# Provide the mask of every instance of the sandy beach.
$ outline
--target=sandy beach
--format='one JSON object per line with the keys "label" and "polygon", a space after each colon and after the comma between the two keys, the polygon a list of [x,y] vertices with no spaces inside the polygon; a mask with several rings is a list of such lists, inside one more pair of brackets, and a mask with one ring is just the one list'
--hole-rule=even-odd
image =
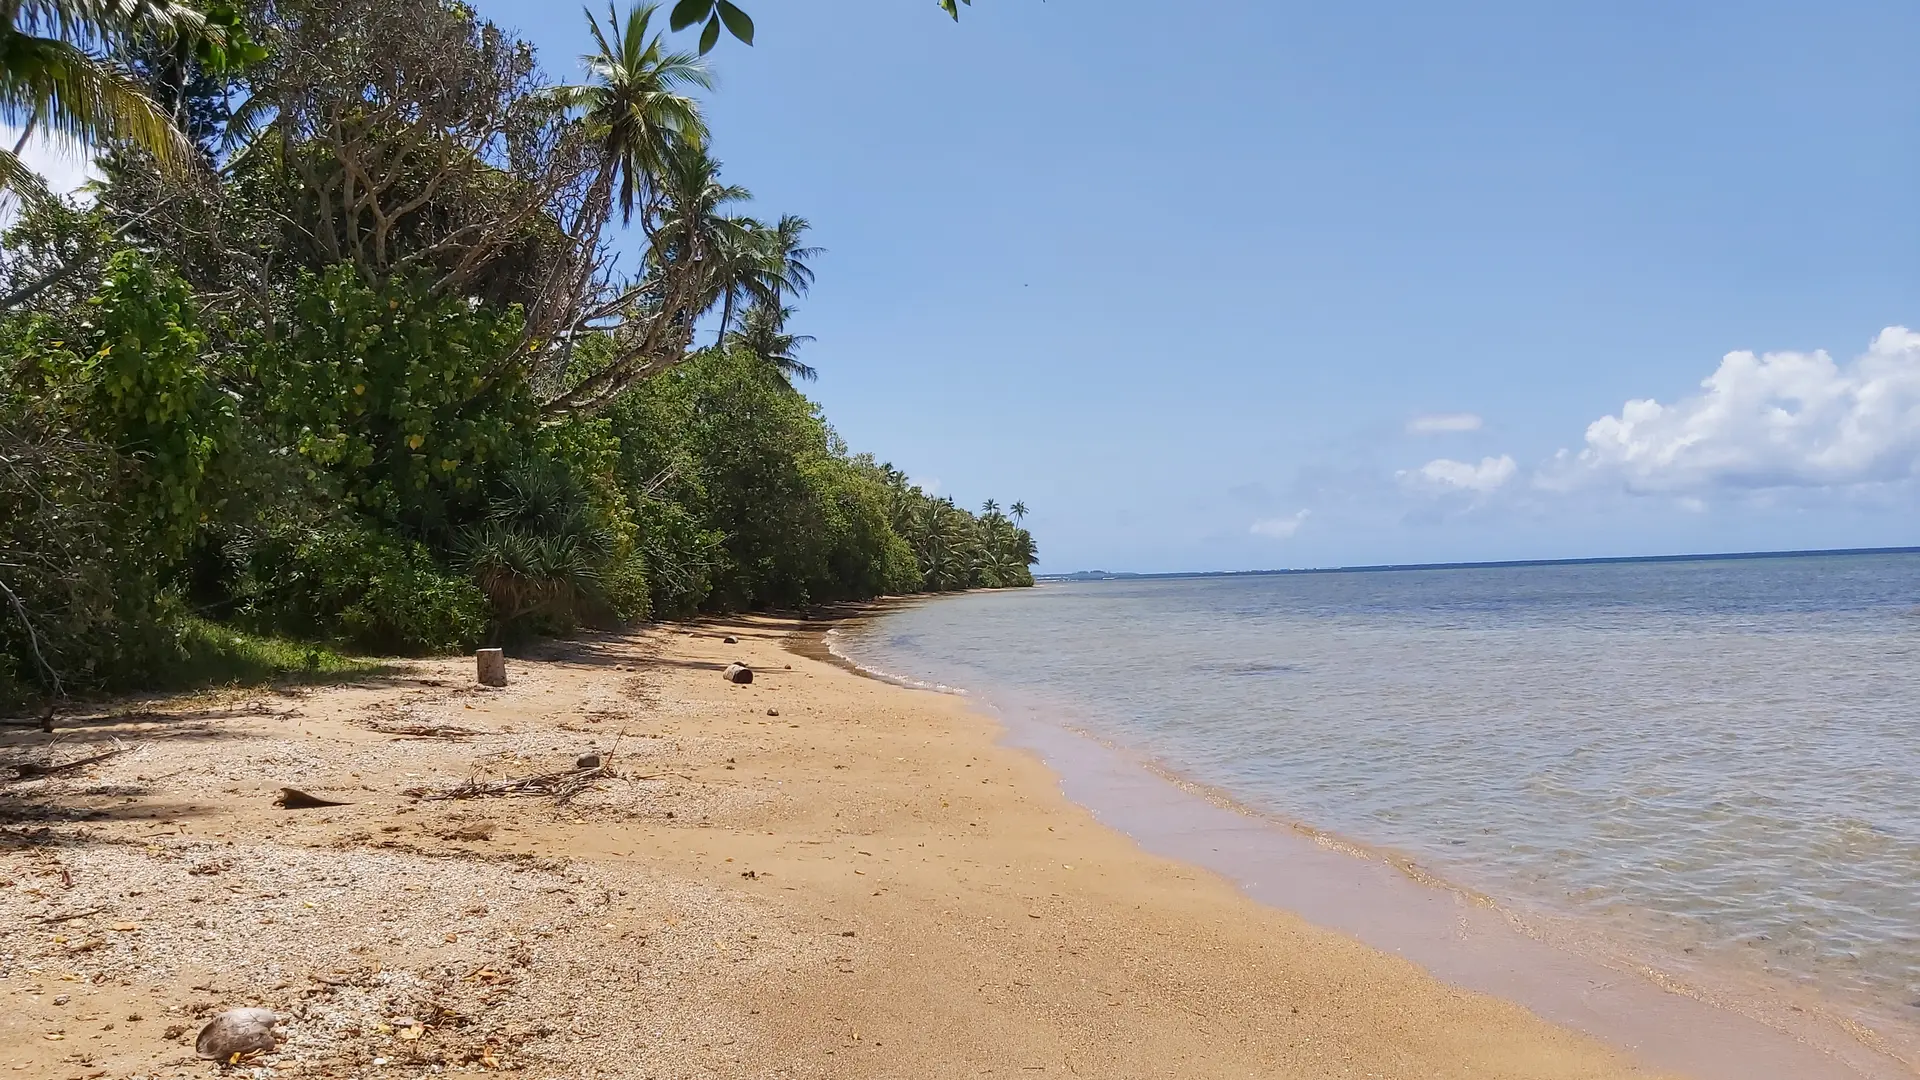
{"label": "sandy beach", "polygon": [[[127,705],[49,734],[7,728],[3,760],[56,765],[124,747],[99,763],[0,782],[0,1075],[65,1078],[204,1076],[220,1069],[194,1057],[193,1034],[220,1009],[262,1005],[283,1015],[285,1043],[238,1075],[352,1077],[513,1074],[535,1077],[1344,1077],[1605,1078],[1655,1075],[1591,1039],[1544,1022],[1515,1004],[1448,986],[1407,962],[1253,901],[1213,872],[1148,854],[1063,797],[1056,777],[1032,754],[998,745],[996,725],[957,698],[876,683],[817,657],[821,623],[752,618],[558,642],[511,662],[505,689],[475,686],[470,658],[414,662],[350,686],[224,693]],[[274,801],[284,786],[345,805],[283,810]],[[720,668],[739,659],[755,669],[751,686],[724,682]],[[572,776],[583,754],[601,754],[601,769]]]}

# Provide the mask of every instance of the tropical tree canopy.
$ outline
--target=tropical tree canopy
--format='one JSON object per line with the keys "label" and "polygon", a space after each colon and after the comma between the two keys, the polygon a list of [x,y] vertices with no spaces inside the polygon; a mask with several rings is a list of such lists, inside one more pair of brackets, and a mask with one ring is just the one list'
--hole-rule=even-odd
{"label": "tropical tree canopy", "polygon": [[787,608],[891,593],[1031,585],[1034,538],[990,499],[976,515],[845,444],[795,382],[818,377],[797,324],[823,255],[804,216],[756,212],[750,191],[724,174],[701,104],[712,83],[699,57],[667,47],[650,4],[586,15],[583,78],[552,80],[531,47],[457,0],[281,0],[244,9],[124,0],[2,0],[0,115],[14,123],[91,140],[102,177],[86,204],[36,191],[0,241],[0,702],[181,680],[242,635],[297,641],[271,654],[316,657],[326,650],[420,654],[698,611]]}

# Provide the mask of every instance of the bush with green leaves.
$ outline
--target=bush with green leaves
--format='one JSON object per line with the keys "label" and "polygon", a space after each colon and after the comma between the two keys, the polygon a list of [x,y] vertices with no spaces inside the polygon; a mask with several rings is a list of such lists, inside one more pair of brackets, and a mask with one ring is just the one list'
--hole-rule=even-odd
{"label": "bush with green leaves", "polygon": [[319,528],[288,527],[270,531],[244,542],[238,561],[244,568],[239,591],[241,619],[253,627],[306,640],[338,640],[370,653],[418,655],[467,649],[485,637],[488,624],[487,599],[468,575],[442,567],[423,544],[401,540],[362,524],[335,524]]}
{"label": "bush with green leaves", "polygon": [[394,278],[375,289],[343,265],[301,279],[287,319],[251,345],[251,369],[258,386],[262,419],[274,426],[283,445],[306,462],[315,486],[333,486],[352,508],[402,532],[450,539],[456,525],[484,513],[488,478],[533,437],[536,405],[513,353],[523,347],[518,312],[433,293],[425,284]]}

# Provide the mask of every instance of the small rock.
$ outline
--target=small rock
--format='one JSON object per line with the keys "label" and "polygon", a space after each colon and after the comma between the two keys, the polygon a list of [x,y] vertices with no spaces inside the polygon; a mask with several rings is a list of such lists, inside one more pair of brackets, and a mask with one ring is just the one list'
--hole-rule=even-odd
{"label": "small rock", "polygon": [[66,1005],[70,1000],[70,996],[63,994],[54,997],[52,1003],[57,1006]]}
{"label": "small rock", "polygon": [[747,665],[736,662],[728,665],[723,672],[723,676],[727,681],[737,684],[750,684],[753,680],[753,672]]}
{"label": "small rock", "polygon": [[576,761],[576,768],[580,770],[598,769],[602,763],[601,755],[594,753],[588,753],[579,756]]}
{"label": "small rock", "polygon": [[279,1021],[277,1015],[270,1010],[258,1008],[239,1008],[223,1012],[201,1029],[196,1039],[195,1050],[200,1057],[215,1060],[228,1060],[232,1055],[272,1051],[278,1045],[271,1028]]}
{"label": "small rock", "polygon": [[776,717],[780,715],[779,711],[775,708],[769,708],[766,712],[767,715],[771,717]]}
{"label": "small rock", "polygon": [[730,635],[723,638],[723,643],[728,644],[738,644],[738,638]]}

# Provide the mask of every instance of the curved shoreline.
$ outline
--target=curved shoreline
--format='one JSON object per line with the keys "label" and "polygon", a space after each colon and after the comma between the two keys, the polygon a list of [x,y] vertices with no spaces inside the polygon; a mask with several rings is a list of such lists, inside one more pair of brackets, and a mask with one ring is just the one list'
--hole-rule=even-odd
{"label": "curved shoreline", "polygon": [[[933,685],[879,671],[835,648],[832,627],[794,639],[798,650],[889,686],[957,695],[1004,728],[1003,743],[1032,753],[1057,775],[1066,796],[1151,852],[1191,863],[1226,877],[1250,897],[1413,961],[1450,983],[1515,1001],[1542,1016],[1634,1053],[1656,1067],[1677,1069],[1698,1080],[1902,1080],[1920,1075],[1871,1029],[1831,1008],[1744,996],[1738,1002],[1618,949],[1577,948],[1492,898],[1426,870],[1415,858],[1350,840],[1311,825],[1276,817],[1098,736],[1039,717],[1012,716],[960,688]],[[901,605],[889,603],[846,616],[847,622],[875,621]]]}

